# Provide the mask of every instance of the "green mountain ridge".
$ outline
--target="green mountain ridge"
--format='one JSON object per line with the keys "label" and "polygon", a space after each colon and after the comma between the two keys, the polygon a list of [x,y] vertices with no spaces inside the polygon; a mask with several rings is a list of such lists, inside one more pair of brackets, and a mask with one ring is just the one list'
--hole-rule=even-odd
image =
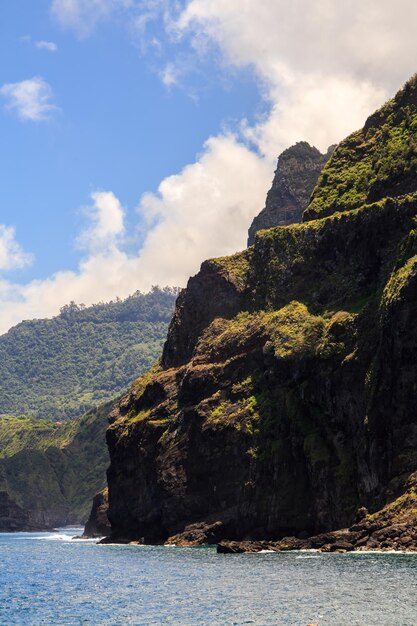
{"label": "green mountain ridge", "polygon": [[19,324],[0,337],[0,414],[26,415],[41,419],[63,420],[73,418],[121,394],[138,374],[149,369],[160,355],[178,290],[170,288],[154,288],[149,294],[138,292],[126,299],[89,307],[79,306],[73,303],[62,308],[60,315],[51,319],[25,321]]}
{"label": "green mountain ridge", "polygon": [[308,207],[304,215],[304,220],[324,217],[339,211],[351,210],[387,197],[396,197],[412,193],[416,190],[415,174],[417,169],[417,89],[416,78],[412,77],[395,96],[369,117],[362,129],[353,133],[339,144],[322,171]]}

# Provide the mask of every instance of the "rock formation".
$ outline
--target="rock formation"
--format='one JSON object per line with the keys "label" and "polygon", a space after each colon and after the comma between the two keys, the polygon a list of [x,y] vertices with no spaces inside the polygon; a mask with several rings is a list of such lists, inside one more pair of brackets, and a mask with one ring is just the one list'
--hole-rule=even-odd
{"label": "rock formation", "polygon": [[265,207],[253,221],[248,234],[248,246],[253,245],[256,234],[259,230],[301,222],[303,213],[308,205],[311,194],[316,184],[321,171],[328,160],[335,146],[331,146],[325,154],[321,154],[316,148],[311,146],[306,142],[299,142],[284,151],[279,158],[272,185],[267,195]]}
{"label": "rock formation", "polygon": [[302,224],[263,230],[255,238],[255,245],[236,255],[205,262],[179,297],[160,366],[139,379],[111,413],[107,439],[111,461],[108,476],[111,540],[197,544],[226,540],[279,542],[290,536],[289,546],[320,535],[317,547],[337,545],[335,549],[364,546],[415,546],[417,454],[416,390],[417,364],[417,327],[414,321],[417,299],[417,81],[414,77],[395,98],[367,120],[364,128],[341,143],[325,166]]}
{"label": "rock formation", "polygon": [[84,531],[83,538],[98,538],[106,536],[112,532],[108,518],[108,489],[106,488],[94,497],[91,512]]}

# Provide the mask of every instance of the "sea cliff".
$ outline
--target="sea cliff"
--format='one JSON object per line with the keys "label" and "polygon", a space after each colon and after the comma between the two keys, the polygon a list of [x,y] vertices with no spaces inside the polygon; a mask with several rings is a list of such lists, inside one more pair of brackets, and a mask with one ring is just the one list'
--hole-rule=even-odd
{"label": "sea cliff", "polygon": [[[302,223],[258,232],[253,246],[234,256],[206,261],[179,297],[160,365],[134,383],[130,392],[112,409],[107,437],[111,461],[108,476],[111,540],[194,545],[234,540],[281,542],[287,547],[311,537],[321,537],[313,547],[330,546],[341,540],[353,547],[415,549],[417,442],[416,402],[417,332],[414,320],[417,298],[417,80],[413,77],[400,93],[369,119],[362,130],[349,137],[336,148],[320,176]],[[390,536],[375,532],[391,527]]]}

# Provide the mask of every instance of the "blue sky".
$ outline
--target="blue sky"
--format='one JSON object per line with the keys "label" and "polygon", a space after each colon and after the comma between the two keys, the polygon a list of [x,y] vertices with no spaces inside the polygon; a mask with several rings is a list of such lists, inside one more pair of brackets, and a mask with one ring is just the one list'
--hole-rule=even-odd
{"label": "blue sky", "polygon": [[366,116],[396,90],[417,68],[417,46],[414,30],[417,7],[409,0],[399,0],[395,8],[386,0],[352,0],[347,8],[332,0],[307,1],[255,0],[193,0],[4,0],[0,5],[0,165],[1,169],[0,264],[0,333],[22,319],[54,315],[70,299],[88,304],[147,289],[153,284],[184,285],[206,257],[229,254],[244,247],[251,218],[261,210],[279,152],[298,140],[307,140],[323,150],[362,124]]}
{"label": "blue sky", "polygon": [[[121,20],[104,21],[90,36],[81,38],[72,31],[64,30],[50,14],[50,2],[44,1],[12,0],[1,4],[0,56],[2,60],[1,83],[12,83],[40,76],[53,88],[52,104],[58,108],[49,111],[48,120],[21,122],[13,111],[2,110],[0,118],[0,168],[8,174],[2,178],[2,222],[15,225],[19,242],[34,255],[34,264],[14,276],[19,280],[47,276],[58,269],[75,269],[80,255],[73,242],[83,224],[82,205],[88,204],[90,192],[110,188],[131,213],[143,192],[156,190],[161,180],[193,161],[206,139],[225,124],[233,128],[244,116],[252,117],[262,106],[253,73],[241,71],[234,77],[213,73],[207,77],[199,68],[198,75],[190,78],[185,89],[167,88],[157,73],[162,60],[141,52],[139,43]],[[56,51],[35,47],[39,41],[53,42],[57,47]],[[182,54],[181,46],[176,46],[175,54]],[[160,29],[154,28],[154,37]]]}

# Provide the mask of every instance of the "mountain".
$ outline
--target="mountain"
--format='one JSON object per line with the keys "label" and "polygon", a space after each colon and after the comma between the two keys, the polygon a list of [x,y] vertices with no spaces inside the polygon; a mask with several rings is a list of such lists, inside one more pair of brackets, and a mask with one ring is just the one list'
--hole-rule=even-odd
{"label": "mountain", "polygon": [[316,184],[321,171],[328,160],[335,146],[330,146],[326,154],[321,154],[316,148],[311,146],[306,142],[299,142],[283,152],[279,157],[272,186],[267,195],[265,207],[253,221],[250,227],[248,235],[248,246],[253,245],[255,241],[255,235],[259,230],[301,222],[304,210],[308,205],[311,194]]}
{"label": "mountain", "polygon": [[[258,232],[253,246],[233,256],[206,261],[179,296],[160,365],[136,381],[128,394],[112,409],[107,437],[111,463],[108,473],[109,516],[112,528],[110,540],[194,544],[224,540],[255,540],[284,541],[287,548],[319,533],[314,545],[328,549],[376,548],[417,548],[417,424],[416,420],[417,328],[415,321],[417,293],[417,77],[412,78],[393,99],[368,119],[363,129],[347,138],[337,147],[320,176],[302,223]],[[334,532],[339,529],[346,541],[341,545]]]}
{"label": "mountain", "polygon": [[112,405],[109,403],[79,418],[62,423],[23,417],[0,417],[0,531],[23,530],[40,530],[68,524],[83,523],[87,519],[92,497],[106,485],[105,473],[109,462],[105,439],[108,413]]}
{"label": "mountain", "polygon": [[0,414],[25,415],[41,419],[59,420],[73,418],[123,393],[134,377],[150,368],[160,355],[178,290],[153,288],[149,294],[137,293],[126,299],[88,307],[72,304],[62,307],[60,315],[51,319],[24,321],[0,337]]}

